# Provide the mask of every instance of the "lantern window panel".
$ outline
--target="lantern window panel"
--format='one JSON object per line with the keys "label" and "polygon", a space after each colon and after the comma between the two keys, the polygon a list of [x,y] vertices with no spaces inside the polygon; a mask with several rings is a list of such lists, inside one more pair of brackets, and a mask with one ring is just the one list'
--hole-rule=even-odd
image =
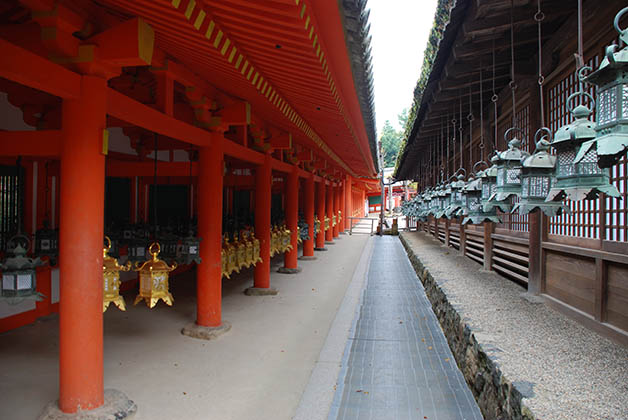
{"label": "lantern window panel", "polygon": [[520,177],[521,169],[519,168],[513,168],[511,169],[507,169],[507,184],[519,184],[520,182],[519,175]]}
{"label": "lantern window panel", "polygon": [[612,122],[617,119],[617,94],[615,89],[611,88],[603,91],[598,95],[598,125],[604,125]]}
{"label": "lantern window panel", "polygon": [[23,273],[25,274],[18,274],[17,277],[17,289],[20,290],[24,290],[31,289],[32,287],[32,275],[27,273]]}
{"label": "lantern window panel", "polygon": [[558,175],[563,176],[571,176],[576,174],[576,168],[574,162],[577,151],[569,149],[557,152],[557,169]]}
{"label": "lantern window panel", "polygon": [[498,186],[502,186],[505,185],[507,177],[507,172],[506,168],[502,168],[498,170],[497,177],[497,184]]}
{"label": "lantern window panel", "polygon": [[[533,176],[527,178],[527,183],[529,183],[529,193],[527,196],[532,197],[536,197],[543,198],[547,196],[549,192],[550,182],[550,178],[546,176]],[[522,195],[526,196],[525,193]]]}
{"label": "lantern window panel", "polygon": [[603,170],[598,166],[598,156],[596,150],[593,148],[588,151],[580,162],[576,164],[577,173],[581,175],[591,175],[602,174]]}
{"label": "lantern window panel", "polygon": [[628,84],[623,84],[622,87],[622,118],[624,119],[628,119]]}
{"label": "lantern window panel", "polygon": [[11,274],[3,274],[2,281],[2,286],[3,290],[9,290],[14,291],[15,289],[15,276]]}

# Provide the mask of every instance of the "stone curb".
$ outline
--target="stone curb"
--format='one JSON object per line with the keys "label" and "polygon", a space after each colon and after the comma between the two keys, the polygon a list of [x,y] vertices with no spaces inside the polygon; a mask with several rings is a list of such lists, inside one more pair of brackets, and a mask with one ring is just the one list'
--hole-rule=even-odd
{"label": "stone curb", "polygon": [[458,365],[481,410],[484,417],[488,419],[505,420],[536,420],[537,418],[523,402],[523,395],[502,373],[498,367],[477,341],[470,327],[464,322],[456,309],[452,306],[444,292],[425,266],[416,255],[406,240],[403,233],[399,236],[414,269],[422,283],[450,347]]}

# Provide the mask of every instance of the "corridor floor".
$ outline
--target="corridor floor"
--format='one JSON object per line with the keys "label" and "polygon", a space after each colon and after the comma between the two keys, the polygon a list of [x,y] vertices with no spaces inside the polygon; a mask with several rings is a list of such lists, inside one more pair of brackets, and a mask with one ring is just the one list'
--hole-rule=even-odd
{"label": "corridor floor", "polygon": [[482,419],[480,411],[458,368],[422,285],[416,275],[398,238],[392,236],[374,237],[374,248],[367,273],[367,282],[362,294],[361,303],[346,347],[337,388],[329,415],[329,420],[370,419],[384,420],[423,419],[435,420]]}

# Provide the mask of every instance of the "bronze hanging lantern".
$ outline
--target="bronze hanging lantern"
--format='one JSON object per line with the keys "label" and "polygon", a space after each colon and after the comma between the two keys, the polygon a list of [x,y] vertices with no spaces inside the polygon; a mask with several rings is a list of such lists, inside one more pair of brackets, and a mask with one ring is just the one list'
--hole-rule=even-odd
{"label": "bronze hanging lantern", "polygon": [[[548,153],[550,144],[543,136],[536,144],[536,150],[534,154],[525,158],[522,163],[520,202],[516,203],[512,210],[513,213],[517,211],[522,215],[528,214],[536,209],[540,209],[547,216],[552,217],[560,214],[568,209],[562,202],[550,201],[545,201],[548,195],[553,182],[555,174],[557,157]],[[545,132],[552,135],[548,128],[540,128],[535,135],[535,141],[539,134]]]}
{"label": "bronze hanging lantern", "polygon": [[[485,211],[489,211],[492,206],[498,207],[503,211],[509,211],[512,197],[519,196],[521,191],[521,178],[522,161],[529,156],[529,153],[521,150],[522,141],[515,137],[508,142],[508,149],[498,153],[492,160],[495,164],[497,168],[497,182],[494,193],[492,194],[484,208]],[[511,131],[524,132],[518,128],[512,127],[505,132],[504,137],[507,141],[508,136]]]}
{"label": "bronze hanging lantern", "polygon": [[49,228],[49,223],[46,219],[43,223],[43,228],[37,230],[35,234],[35,254],[39,257],[47,257],[51,259],[51,264],[55,265],[52,261],[58,257],[58,230]]}
{"label": "bronze hanging lantern", "polygon": [[445,212],[445,216],[449,219],[453,217],[457,216],[457,212],[462,208],[463,204],[463,198],[462,191],[466,184],[464,180],[464,176],[461,172],[456,178],[458,178],[450,184],[451,190],[451,194],[450,203]]}
{"label": "bronze hanging lantern", "polygon": [[[497,167],[494,163],[478,175],[481,182],[482,192],[481,196],[482,208],[484,212],[493,212],[496,208],[500,208],[503,211],[509,211],[509,204],[496,202],[492,203],[489,203],[490,198],[496,192],[497,182]],[[506,210],[503,210],[502,207],[506,207]]]}
{"label": "bronze hanging lantern", "polygon": [[576,154],[584,143],[590,141],[596,137],[596,133],[593,122],[589,119],[592,112],[587,106],[582,105],[572,108],[572,100],[579,95],[588,97],[593,102],[593,98],[587,92],[577,92],[569,96],[567,102],[568,110],[576,120],[559,128],[556,132],[551,145],[556,151],[557,160],[556,179],[551,188],[547,197],[547,201],[561,201],[566,198],[574,200],[595,199],[600,193],[619,198],[620,194],[616,187],[610,184],[609,170],[600,168],[597,163],[598,159],[596,148],[590,148],[579,162],[576,162]]}
{"label": "bronze hanging lantern", "polygon": [[36,267],[44,265],[46,263],[39,258],[32,259],[26,256],[27,252],[31,245],[30,241],[24,234],[18,234],[9,240],[7,246],[13,256],[6,259],[0,266],[2,271],[1,300],[6,301],[11,304],[17,304],[25,300],[43,301],[44,295],[36,291]]}
{"label": "bronze hanging lantern", "polygon": [[[469,180],[464,191],[466,212],[462,224],[480,224],[486,221],[497,223],[501,222],[500,218],[497,216],[495,208],[492,208],[488,211],[484,211],[483,207],[484,187],[487,184],[487,191],[490,191],[490,186],[488,183],[489,176],[486,172],[490,169],[486,169],[477,172],[475,177]],[[484,163],[486,166],[485,162],[479,162],[475,164],[474,169],[480,163]]]}
{"label": "bronze hanging lantern", "polygon": [[179,244],[177,248],[177,252],[176,254],[178,264],[191,264],[193,263],[200,264],[201,260],[199,251],[201,238],[194,236],[193,232],[189,230],[188,236],[182,239]]}
{"label": "bronze hanging lantern", "polygon": [[[595,139],[583,143],[575,158],[576,163],[583,161],[592,148],[596,148],[599,168],[609,168],[617,163],[621,157],[625,155],[628,148],[628,46],[618,51],[618,46],[614,44],[606,48],[605,57],[597,70],[584,78],[585,81],[598,87],[596,115],[597,123],[595,129],[597,135]],[[618,12],[614,20],[614,26],[619,35],[621,41],[628,45],[628,29],[621,29],[618,24],[622,16],[628,12],[628,6]]]}
{"label": "bronze hanging lantern", "polygon": [[107,245],[103,247],[103,312],[106,311],[110,303],[114,303],[120,310],[125,311],[126,309],[124,298],[119,294],[121,284],[119,271],[129,271],[132,263],[128,262],[124,266],[120,266],[117,259],[109,255],[112,243],[109,237],[105,235],[105,240]]}
{"label": "bronze hanging lantern", "polygon": [[160,251],[160,247],[158,242],[154,242],[149,246],[148,250],[152,258],[139,265],[137,262],[135,270],[139,272],[140,287],[139,292],[133,304],[135,305],[144,299],[148,307],[152,309],[161,298],[167,305],[172,306],[174,300],[169,290],[169,273],[177,267],[176,261],[171,267],[164,261],[158,258]]}

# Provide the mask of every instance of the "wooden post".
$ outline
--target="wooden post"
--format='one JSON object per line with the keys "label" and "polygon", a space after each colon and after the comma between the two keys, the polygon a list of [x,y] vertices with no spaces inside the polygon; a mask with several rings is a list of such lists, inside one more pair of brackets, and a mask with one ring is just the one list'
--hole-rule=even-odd
{"label": "wooden post", "polygon": [[257,167],[256,172],[255,200],[255,233],[260,242],[260,256],[262,261],[255,266],[254,277],[254,287],[267,289],[270,288],[270,251],[271,229],[271,193],[272,181],[271,158],[269,154],[266,154],[263,164]]}
{"label": "wooden post", "polygon": [[[329,228],[325,232],[325,242],[329,242],[332,243],[333,241],[332,217],[333,215],[333,201],[334,203],[333,196],[334,196],[333,192],[333,188],[331,184],[326,188],[325,210],[326,212],[325,216],[329,219]],[[324,218],[320,220],[322,224],[324,229]]]}
{"label": "wooden post", "polygon": [[539,295],[541,291],[541,246],[542,237],[541,233],[542,229],[542,214],[540,210],[536,210],[529,214],[529,254],[528,277],[528,293],[535,295]]}
{"label": "wooden post", "polygon": [[314,182],[313,175],[311,174],[305,179],[304,215],[305,220],[309,227],[310,231],[309,240],[303,240],[303,257],[313,258],[314,256],[314,206]]}
{"label": "wooden post", "polygon": [[599,257],[595,259],[596,265],[596,273],[595,304],[594,315],[596,320],[600,322],[604,322],[606,317],[607,295],[607,263],[601,258]]}
{"label": "wooden post", "polygon": [[103,376],[103,292],[102,269],[103,260],[105,157],[103,153],[104,131],[106,126],[107,80],[98,77],[82,76],[80,98],[62,101],[62,121],[63,133],[61,163],[61,178],[60,217],[59,264],[61,279],[59,309],[59,408],[66,413],[74,413],[80,410],[90,410],[101,406],[104,401]]}
{"label": "wooden post", "polygon": [[466,231],[465,227],[466,226],[461,223],[459,223],[459,230],[460,246],[460,250],[464,256],[465,254],[466,256]]}
{"label": "wooden post", "polygon": [[325,206],[326,194],[325,187],[325,181],[321,180],[317,185],[317,216],[319,220],[320,224],[320,233],[316,235],[316,246],[315,250],[321,251],[326,250],[325,245],[325,232],[324,228]]}
{"label": "wooden post", "polygon": [[483,269],[489,272],[492,268],[493,250],[493,241],[492,234],[494,231],[495,224],[491,222],[484,222],[484,252]]}
{"label": "wooden post", "polygon": [[298,234],[297,230],[298,226],[298,196],[299,182],[298,167],[294,166],[292,172],[289,173],[287,179],[285,214],[287,228],[291,233],[291,237],[290,242],[293,249],[284,253],[284,264],[285,272],[295,273],[298,269],[297,263],[298,251],[298,241],[297,243]]}
{"label": "wooden post", "polygon": [[449,219],[446,219],[445,222],[445,243],[446,247],[450,247],[450,223]]}

